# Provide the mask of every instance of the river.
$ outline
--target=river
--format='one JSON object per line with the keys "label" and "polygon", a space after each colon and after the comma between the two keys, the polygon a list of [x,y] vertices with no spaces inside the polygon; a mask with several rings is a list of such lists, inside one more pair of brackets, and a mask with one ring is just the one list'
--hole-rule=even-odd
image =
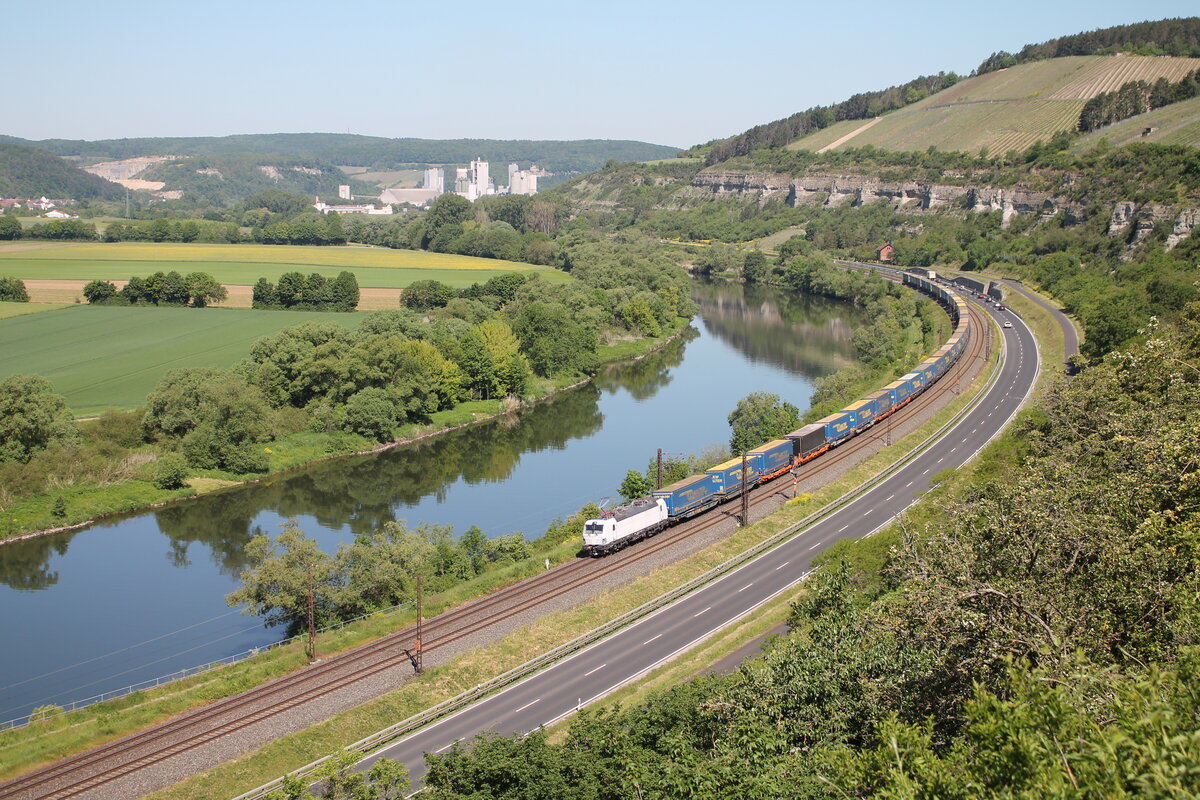
{"label": "river", "polygon": [[0,722],[22,716],[41,704],[62,705],[279,641],[284,632],[227,607],[223,596],[236,587],[246,541],[259,531],[275,535],[291,517],[328,552],[391,519],[452,525],[457,533],[477,524],[489,537],[520,531],[533,538],[589,501],[619,500],[616,488],[628,469],[644,470],[659,446],[667,453],[692,453],[729,440],[728,413],[750,391],[772,391],[805,410],[814,381],[851,361],[850,334],[862,320],[861,312],[825,299],[794,297],[772,288],[697,282],[693,293],[702,310],[687,333],[662,351],[635,363],[608,368],[591,383],[509,418],[491,422],[371,456],[338,459],[246,487],[60,534],[0,547],[0,640],[7,644],[0,665]]}

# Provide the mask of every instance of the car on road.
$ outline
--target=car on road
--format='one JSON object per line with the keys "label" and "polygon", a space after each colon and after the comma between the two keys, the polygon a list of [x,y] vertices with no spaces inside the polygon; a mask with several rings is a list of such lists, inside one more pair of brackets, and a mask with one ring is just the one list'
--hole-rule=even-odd
{"label": "car on road", "polygon": [[1005,320],[1003,324],[1003,327],[1007,329],[1013,327],[1011,321]]}

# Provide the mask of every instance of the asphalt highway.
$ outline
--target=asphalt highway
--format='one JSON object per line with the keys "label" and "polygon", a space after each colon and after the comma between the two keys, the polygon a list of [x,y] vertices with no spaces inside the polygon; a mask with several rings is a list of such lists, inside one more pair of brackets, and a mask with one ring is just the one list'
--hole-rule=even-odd
{"label": "asphalt highway", "polygon": [[362,763],[364,768],[384,756],[404,762],[417,785],[425,774],[424,753],[443,753],[458,741],[488,730],[503,735],[528,732],[556,721],[637,678],[720,629],[752,613],[764,603],[801,582],[810,570],[813,557],[841,538],[866,536],[887,525],[929,488],[931,478],[941,471],[961,466],[1003,429],[1032,391],[1039,369],[1039,356],[1031,330],[1014,313],[987,310],[998,322],[1011,321],[1013,328],[1001,328],[1005,355],[999,379],[968,415],[935,445],[854,501],[755,560],[636,623],[525,680],[406,737]]}

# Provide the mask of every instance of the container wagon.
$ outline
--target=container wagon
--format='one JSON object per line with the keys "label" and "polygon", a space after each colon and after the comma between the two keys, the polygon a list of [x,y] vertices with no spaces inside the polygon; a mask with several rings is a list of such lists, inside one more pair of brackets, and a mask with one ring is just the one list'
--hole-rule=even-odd
{"label": "container wagon", "polygon": [[760,474],[758,459],[746,458],[743,476],[743,460],[740,456],[707,469],[706,474],[713,477],[717,482],[720,499],[723,502],[739,494],[743,487],[743,481],[748,482],[750,486],[756,485]]}
{"label": "container wagon", "polygon": [[804,426],[797,430],[787,434],[787,438],[793,442],[796,464],[803,464],[814,459],[828,450],[830,446],[826,437],[826,424],[819,422],[815,422]]}
{"label": "container wagon", "polygon": [[666,505],[670,518],[674,521],[692,516],[716,505],[719,500],[720,487],[714,475],[704,474],[690,476],[653,492],[652,497],[663,500]]}
{"label": "container wagon", "polygon": [[787,438],[774,440],[751,450],[747,451],[748,460],[757,462],[759,483],[772,479],[788,471],[794,464],[794,446],[791,440]]}

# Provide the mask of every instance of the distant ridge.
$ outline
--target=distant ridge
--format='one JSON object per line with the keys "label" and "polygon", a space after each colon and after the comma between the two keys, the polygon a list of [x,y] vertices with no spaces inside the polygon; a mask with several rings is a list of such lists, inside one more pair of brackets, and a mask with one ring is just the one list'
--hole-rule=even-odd
{"label": "distant ridge", "polygon": [[5,141],[91,162],[160,155],[209,156],[261,154],[385,170],[413,164],[465,164],[477,157],[500,163],[535,163],[552,172],[587,172],[602,166],[609,161],[645,161],[673,157],[680,148],[627,140],[506,140],[472,139],[444,140],[376,137],[351,134],[315,133],[236,134],[223,137],[167,137],[118,139],[93,141],[57,139],[35,141],[0,135],[0,142]]}
{"label": "distant ridge", "polygon": [[85,172],[63,159],[39,149],[11,143],[0,142],[0,197],[35,198],[43,196],[54,199],[116,199],[124,196],[125,189],[115,183]]}

